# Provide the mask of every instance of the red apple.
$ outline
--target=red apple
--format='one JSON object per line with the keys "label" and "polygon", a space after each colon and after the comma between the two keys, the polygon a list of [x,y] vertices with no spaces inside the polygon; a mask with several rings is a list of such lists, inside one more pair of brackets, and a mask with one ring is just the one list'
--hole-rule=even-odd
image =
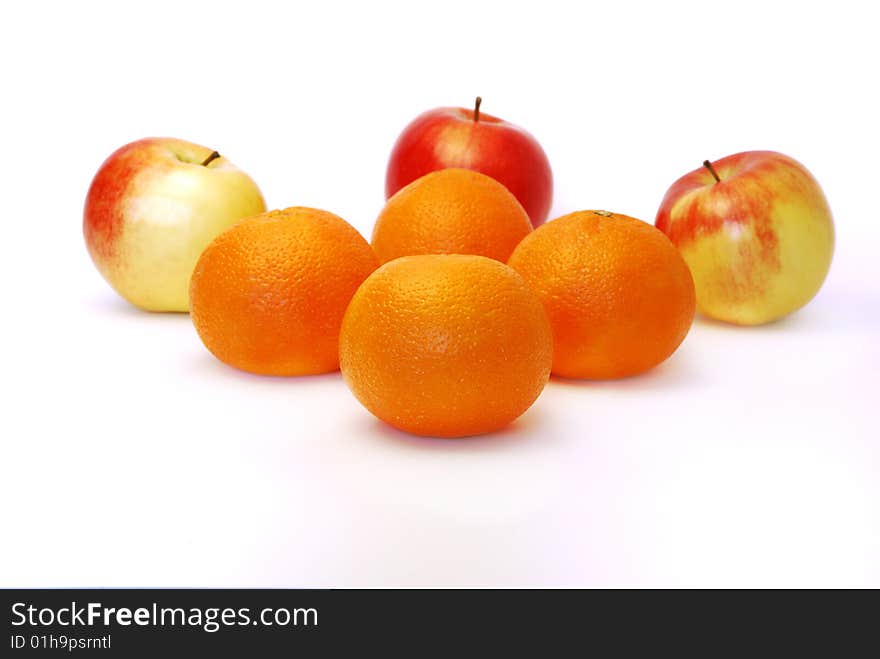
{"label": "red apple", "polygon": [[88,250],[98,270],[120,295],[134,305],[150,311],[187,311],[189,280],[200,253],[217,235],[241,219],[265,211],[265,204],[260,191],[250,177],[212,149],[181,140],[166,138],[149,138],[133,142],[118,149],[101,166],[91,184],[85,203],[83,229]]}
{"label": "red apple", "polygon": [[655,223],[677,246],[691,269],[695,283],[698,309],[708,317],[743,325],[757,325],[778,319],[798,309],[811,300],[820,288],[830,267],[834,245],[834,230],[831,212],[820,186],[804,166],[790,157],[772,151],[752,151],[735,154],[712,163],[705,161],[704,166],[682,177],[669,188],[661,204]]}
{"label": "red apple", "polygon": [[433,171],[448,168],[463,168],[475,170],[491,177],[505,185],[514,195],[527,212],[534,227],[543,224],[551,208],[553,187],[551,167],[545,153],[533,136],[521,128],[480,111],[481,98],[477,97],[474,110],[449,107],[439,108],[423,113],[407,126],[396,141],[389,160],[386,175],[386,199],[411,182]]}

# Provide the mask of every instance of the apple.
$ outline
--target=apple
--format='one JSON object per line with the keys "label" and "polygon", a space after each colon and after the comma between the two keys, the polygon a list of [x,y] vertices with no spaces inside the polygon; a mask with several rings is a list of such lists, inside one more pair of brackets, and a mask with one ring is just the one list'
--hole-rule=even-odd
{"label": "apple", "polygon": [[433,171],[448,168],[463,168],[475,170],[491,177],[505,185],[518,200],[529,216],[533,226],[537,227],[546,220],[552,203],[553,184],[551,167],[544,151],[534,137],[522,128],[480,111],[481,100],[478,96],[474,109],[446,107],[431,110],[420,115],[405,128],[395,143],[388,163],[386,175],[386,199],[411,182]]}
{"label": "apple", "polygon": [[262,194],[250,177],[212,149],[173,138],[147,138],[130,143],[117,150],[103,163],[92,181],[85,202],[83,228],[87,248],[99,272],[122,297],[137,307],[152,311],[188,311],[189,280],[200,253],[217,235],[240,220],[267,210]]}
{"label": "apple", "polygon": [[802,307],[817,294],[828,272],[834,248],[834,229],[832,215],[822,189],[806,168],[794,159],[773,151],[751,151],[731,155],[714,162],[705,161],[702,167],[681,177],[667,190],[654,222],[676,245],[691,269],[695,284],[698,310],[711,318],[742,325],[758,325],[779,319]]}

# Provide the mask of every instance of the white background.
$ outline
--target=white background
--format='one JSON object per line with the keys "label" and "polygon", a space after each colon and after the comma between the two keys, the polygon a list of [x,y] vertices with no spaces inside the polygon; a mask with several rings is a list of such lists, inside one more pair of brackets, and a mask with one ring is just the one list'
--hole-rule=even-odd
{"label": "white background", "polygon": [[[247,3],[6,3],[0,11],[3,346],[0,478],[0,586],[880,586],[880,456],[877,423],[880,311],[877,38],[868,3],[678,2],[533,3],[454,1],[419,3]],[[645,376],[608,383],[551,383],[534,407],[506,432],[459,442],[413,438],[385,427],[359,406],[338,375],[279,380],[246,375],[220,364],[203,348],[186,315],[143,314],[118,299],[93,268],[82,241],[81,208],[89,182],[105,156],[129,140],[151,135],[176,136],[216,148],[254,177],[272,207],[307,204],[339,213],[367,235],[382,204],[385,160],[398,133],[417,113],[438,105],[468,105],[480,93],[484,111],[527,127],[542,142],[555,169],[555,215],[582,208],[607,208],[651,221],[668,184],[706,159],[748,149],[777,149],[804,162],[822,183],[836,216],[838,244],[830,276],[818,297],[800,313],[771,326],[746,330],[700,320],[671,360]]]}

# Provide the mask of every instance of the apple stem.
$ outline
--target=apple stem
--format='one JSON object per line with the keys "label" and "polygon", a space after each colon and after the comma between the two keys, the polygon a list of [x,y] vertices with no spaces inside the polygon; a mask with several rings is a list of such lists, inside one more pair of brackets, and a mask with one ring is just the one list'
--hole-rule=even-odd
{"label": "apple stem", "polygon": [[201,164],[202,166],[206,166],[209,164],[214,160],[220,157],[220,154],[216,151],[212,151],[212,152]]}
{"label": "apple stem", "polygon": [[716,183],[722,181],[714,168],[712,164],[708,159],[703,162],[704,167],[709,170],[709,171],[715,179]]}
{"label": "apple stem", "polygon": [[475,101],[474,116],[474,122],[478,122],[480,113],[480,107],[482,100],[480,96],[478,96]]}

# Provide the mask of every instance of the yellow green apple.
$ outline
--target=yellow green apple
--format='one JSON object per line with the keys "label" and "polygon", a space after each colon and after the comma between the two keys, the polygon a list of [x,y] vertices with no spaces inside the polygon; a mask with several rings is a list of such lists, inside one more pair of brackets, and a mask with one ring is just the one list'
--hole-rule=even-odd
{"label": "yellow green apple", "polygon": [[200,253],[217,235],[240,220],[267,210],[261,192],[250,177],[212,149],[173,138],[147,138],[127,144],[116,151],[103,163],[92,181],[85,203],[83,227],[87,248],[100,273],[120,295],[135,306],[152,311],[188,311],[189,280]]}
{"label": "yellow green apple", "polygon": [[695,283],[698,310],[706,316],[740,325],[756,325],[776,320],[802,307],[817,294],[828,272],[834,248],[834,229],[832,215],[822,189],[807,169],[794,159],[773,151],[751,151],[732,155],[713,162],[705,161],[703,166],[683,176],[670,187],[661,204],[655,223],[675,244],[690,267]]}

